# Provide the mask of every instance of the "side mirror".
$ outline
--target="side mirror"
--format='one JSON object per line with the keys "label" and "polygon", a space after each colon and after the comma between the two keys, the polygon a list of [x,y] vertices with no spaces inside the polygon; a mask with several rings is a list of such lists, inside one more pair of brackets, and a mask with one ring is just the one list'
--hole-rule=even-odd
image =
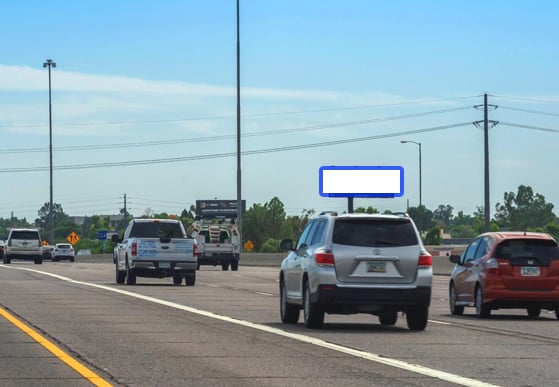
{"label": "side mirror", "polygon": [[450,255],[449,259],[450,261],[451,262],[456,264],[460,264],[460,260],[461,256],[459,255]]}
{"label": "side mirror", "polygon": [[282,239],[279,246],[281,250],[293,250],[293,243],[292,239]]}

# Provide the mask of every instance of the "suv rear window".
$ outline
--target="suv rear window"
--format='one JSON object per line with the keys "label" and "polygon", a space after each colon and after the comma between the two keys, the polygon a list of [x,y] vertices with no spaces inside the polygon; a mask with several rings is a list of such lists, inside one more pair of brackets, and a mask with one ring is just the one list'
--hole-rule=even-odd
{"label": "suv rear window", "polygon": [[35,240],[40,239],[39,235],[37,231],[33,231],[17,230],[19,231],[14,231],[12,232],[10,237],[11,239],[28,240]]}
{"label": "suv rear window", "polygon": [[179,223],[157,222],[138,222],[133,225],[131,232],[130,237],[149,238],[158,238],[162,237],[171,238],[184,238],[185,236],[183,233]]}
{"label": "suv rear window", "polygon": [[502,242],[497,246],[495,254],[496,258],[508,259],[514,265],[520,265],[526,263],[527,260],[533,260],[542,265],[548,265],[551,261],[559,259],[559,248],[556,242],[552,240],[530,239],[518,239],[514,240],[507,240]]}
{"label": "suv rear window", "polygon": [[418,244],[418,240],[414,229],[410,221],[404,219],[400,220],[359,219],[337,219],[334,226],[333,237],[333,243],[338,244],[369,247],[390,246],[410,246]]}

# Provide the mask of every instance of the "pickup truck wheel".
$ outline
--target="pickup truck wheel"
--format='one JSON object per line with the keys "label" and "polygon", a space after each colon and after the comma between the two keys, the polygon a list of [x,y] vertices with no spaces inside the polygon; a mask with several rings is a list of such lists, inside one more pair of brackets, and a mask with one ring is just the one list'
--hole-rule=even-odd
{"label": "pickup truck wheel", "polygon": [[226,263],[222,263],[222,269],[223,271],[227,271],[229,268],[229,262],[224,262]]}
{"label": "pickup truck wheel", "polygon": [[187,273],[185,276],[185,282],[186,286],[194,286],[196,281],[196,271],[194,271]]}
{"label": "pickup truck wheel", "polygon": [[128,260],[126,263],[126,284],[129,285],[135,285],[136,283],[136,275],[135,270],[129,267]]}
{"label": "pickup truck wheel", "polygon": [[231,270],[233,271],[237,271],[238,269],[238,260],[232,260],[231,263]]}
{"label": "pickup truck wheel", "polygon": [[124,271],[120,271],[118,270],[118,266],[119,265],[115,264],[116,270],[116,283],[119,284],[123,284],[125,281],[126,276],[126,272]]}
{"label": "pickup truck wheel", "polygon": [[11,262],[11,258],[9,258],[9,257],[5,255],[3,258],[3,263],[6,264],[10,264]]}
{"label": "pickup truck wheel", "polygon": [[42,258],[38,258],[34,259],[34,264],[42,264],[43,262]]}
{"label": "pickup truck wheel", "polygon": [[174,275],[173,276],[173,283],[176,285],[180,285],[182,282],[182,277],[183,279],[182,275],[176,274]]}

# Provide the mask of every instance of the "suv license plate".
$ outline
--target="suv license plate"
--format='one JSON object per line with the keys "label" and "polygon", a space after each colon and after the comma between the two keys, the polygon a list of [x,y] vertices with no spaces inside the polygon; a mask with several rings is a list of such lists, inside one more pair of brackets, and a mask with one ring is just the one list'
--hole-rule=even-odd
{"label": "suv license plate", "polygon": [[385,262],[367,262],[367,272],[370,273],[386,273],[386,266]]}
{"label": "suv license plate", "polygon": [[170,268],[170,263],[168,262],[159,262],[159,263],[158,267],[162,269],[165,269]]}
{"label": "suv license plate", "polygon": [[521,276],[539,276],[540,274],[540,267],[536,266],[524,266],[522,267],[521,268]]}

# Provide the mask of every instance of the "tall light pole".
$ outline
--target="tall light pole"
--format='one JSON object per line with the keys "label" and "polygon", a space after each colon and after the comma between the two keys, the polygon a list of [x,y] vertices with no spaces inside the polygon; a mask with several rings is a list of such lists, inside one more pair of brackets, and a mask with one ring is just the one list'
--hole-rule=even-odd
{"label": "tall light pole", "polygon": [[241,177],[241,106],[240,83],[240,5],[240,1],[236,0],[236,35],[237,39],[236,50],[236,64],[237,71],[236,75],[237,83],[237,223],[241,246],[239,247],[239,251],[242,251],[242,200]]}
{"label": "tall light pole", "polygon": [[412,143],[418,145],[419,153],[419,207],[420,223],[419,227],[421,233],[422,230],[423,211],[422,202],[422,167],[421,142],[411,141],[402,140],[401,143]]}
{"label": "tall light pole", "polygon": [[49,244],[54,245],[54,233],[53,210],[53,169],[52,146],[52,115],[51,92],[51,68],[56,68],[56,63],[51,59],[47,59],[43,64],[43,68],[48,68],[49,92],[49,149],[50,169],[49,167],[50,175],[50,197],[48,219],[48,223],[50,227],[49,238]]}

